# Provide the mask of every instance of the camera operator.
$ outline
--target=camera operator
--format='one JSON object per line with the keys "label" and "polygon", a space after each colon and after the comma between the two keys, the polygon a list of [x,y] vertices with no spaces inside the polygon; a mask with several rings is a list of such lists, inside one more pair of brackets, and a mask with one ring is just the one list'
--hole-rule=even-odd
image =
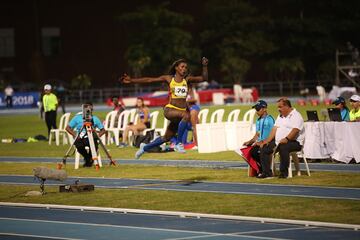
{"label": "camera operator", "polygon": [[[69,133],[75,138],[78,136],[74,144],[78,151],[84,158],[85,164],[82,166],[87,167],[91,167],[93,164],[92,156],[90,148],[89,140],[86,132],[86,128],[82,126],[87,122],[90,122],[93,130],[99,129],[98,137],[101,137],[105,132],[104,126],[98,117],[92,115],[93,107],[93,103],[86,103],[83,105],[83,109],[82,113],[79,113],[72,118],[65,130]],[[95,133],[93,134],[96,151],[98,150],[98,140]],[[78,132],[82,129],[81,133]]]}

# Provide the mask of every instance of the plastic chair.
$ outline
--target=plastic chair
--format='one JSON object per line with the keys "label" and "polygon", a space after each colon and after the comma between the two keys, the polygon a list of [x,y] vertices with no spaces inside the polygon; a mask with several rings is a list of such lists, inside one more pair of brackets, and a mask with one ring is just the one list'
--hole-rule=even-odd
{"label": "plastic chair", "polygon": [[[111,112],[107,113],[106,118],[105,116],[104,127],[104,128],[107,133],[109,129],[114,128],[115,119],[118,112],[119,111],[109,111]],[[107,134],[105,134],[101,137],[101,141],[105,144],[108,144],[106,137]]]}
{"label": "plastic chair", "polygon": [[119,140],[120,132],[123,132],[128,124],[130,112],[130,110],[124,110],[124,111],[120,113],[117,126],[114,128],[109,128],[108,131],[108,142],[113,142],[112,136],[113,134],[114,140],[116,145],[119,145]]}
{"label": "plastic chair", "polygon": [[[301,176],[300,166],[299,161],[298,154],[300,153],[303,157],[303,158],[307,173],[308,176],[311,176],[309,167],[307,161],[306,157],[304,155],[303,150],[303,146],[302,149],[300,151],[296,151],[290,152],[290,160],[288,170],[288,178],[292,178],[293,177],[292,170],[292,162],[294,163],[296,174],[297,176]],[[272,167],[273,175],[275,172],[275,168],[276,170],[275,163],[275,156],[279,153],[275,151],[277,149],[275,149],[273,155],[272,156]]]}
{"label": "plastic chair", "polygon": [[244,114],[243,121],[247,122],[251,122],[249,123],[253,124],[255,115],[256,114],[256,110],[255,109],[251,109],[249,110]]}
{"label": "plastic chair", "polygon": [[210,123],[221,123],[223,119],[224,111],[225,113],[224,109],[219,109],[215,111],[214,111],[211,116],[210,121]]}
{"label": "plastic chair", "polygon": [[[79,168],[80,160],[80,155],[81,155],[77,150],[76,148],[75,155],[75,162],[74,169],[78,169]],[[100,151],[98,151],[98,160],[97,158],[100,167],[102,167],[102,163],[101,158]]]}
{"label": "plastic chair", "polygon": [[239,117],[240,111],[240,109],[236,109],[232,111],[231,111],[228,116],[227,121],[228,122],[237,122]]}
{"label": "plastic chair", "polygon": [[[157,121],[159,113],[159,111],[155,111],[150,113],[150,128],[146,129],[143,132],[142,130],[142,135],[145,135],[148,131],[155,130],[156,130]],[[134,142],[132,140],[133,132],[129,132],[128,141],[130,143]]]}
{"label": "plastic chair", "polygon": [[209,112],[209,109],[204,108],[206,109],[201,109],[198,115],[199,121],[199,123],[203,124],[207,122],[207,116]]}
{"label": "plastic chair", "polygon": [[60,136],[63,136],[63,144],[66,144],[68,139],[71,144],[72,140],[72,137],[65,129],[69,122],[70,117],[70,113],[66,113],[62,115],[60,119],[59,128],[57,129],[51,129],[49,136],[49,145],[51,145],[52,137],[53,134],[55,138],[55,144],[58,146],[60,142]]}

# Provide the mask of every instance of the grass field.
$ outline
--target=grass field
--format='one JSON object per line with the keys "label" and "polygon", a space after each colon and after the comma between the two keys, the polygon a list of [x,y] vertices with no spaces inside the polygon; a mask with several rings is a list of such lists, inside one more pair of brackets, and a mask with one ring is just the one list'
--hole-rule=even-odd
{"label": "grass field", "polygon": [[[25,192],[31,190],[38,190],[38,187],[0,185],[0,201],[62,204],[92,206],[116,207],[182,211],[268,217],[294,219],[360,224],[360,206],[359,201],[342,200],[331,200],[288,197],[260,196],[205,193],[193,193],[158,191],[124,190],[113,190],[97,189],[93,192],[84,194],[58,193],[57,188],[47,187],[48,194],[40,197],[24,197]],[[84,176],[122,178],[216,181],[227,182],[244,182],[305,185],[315,186],[331,186],[360,188],[360,174],[350,173],[320,172],[313,172],[311,177],[303,176],[285,180],[276,178],[263,180],[247,177],[246,170],[194,168],[164,167],[157,167],[126,165],[118,165],[114,167],[105,167],[98,171],[91,169],[85,169],[73,170],[72,165],[68,165],[67,170],[69,176]],[[28,138],[39,134],[46,135],[46,128],[45,123],[35,115],[0,115],[0,138]],[[64,155],[69,145],[54,146],[54,144],[49,146],[47,142],[37,142],[33,143],[0,143],[0,156],[50,157],[59,158]],[[229,151],[218,153],[201,154],[192,150],[183,155],[175,152],[156,154],[158,153],[145,154],[143,159],[214,160],[222,160],[243,161],[235,152]],[[0,174],[27,175],[32,175],[32,169],[37,166],[55,167],[54,164],[34,163],[21,164],[17,163],[2,163]],[[136,149],[131,147],[120,149],[110,144],[109,150],[114,159],[133,159]],[[251,106],[225,106],[225,116],[236,107],[241,109],[241,117]],[[295,105],[296,109],[302,113],[306,120],[305,111],[309,109],[320,110],[326,106],[304,107]],[[275,104],[270,104],[269,111],[275,117],[277,113]],[[104,120],[106,112],[94,113]],[[160,113],[158,123],[160,127],[162,123],[163,117]],[[210,107],[210,113],[218,108]]]}

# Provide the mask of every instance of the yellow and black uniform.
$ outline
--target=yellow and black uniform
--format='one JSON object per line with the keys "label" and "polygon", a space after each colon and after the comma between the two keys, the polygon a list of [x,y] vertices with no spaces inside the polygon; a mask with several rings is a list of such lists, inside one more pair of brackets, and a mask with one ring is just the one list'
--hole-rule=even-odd
{"label": "yellow and black uniform", "polygon": [[57,98],[53,93],[49,93],[44,95],[42,100],[45,114],[45,120],[48,130],[48,135],[49,135],[51,128],[56,129],[56,122],[57,108],[58,102]]}
{"label": "yellow and black uniform", "polygon": [[187,111],[187,108],[184,108],[176,106],[172,104],[171,105],[172,99],[181,99],[185,101],[183,102],[186,102],[186,98],[188,94],[188,84],[186,80],[184,79],[180,82],[176,82],[174,77],[173,77],[169,85],[169,101],[170,101],[164,108],[164,116],[170,121],[169,125],[169,129],[171,129],[175,133],[178,129],[179,124],[183,117],[179,117],[178,111]]}
{"label": "yellow and black uniform", "polygon": [[[170,99],[182,99],[186,100],[186,98],[188,94],[188,84],[186,80],[184,79],[180,82],[176,82],[174,77],[173,77],[169,85],[169,89],[170,101],[172,100]],[[185,108],[180,108],[169,103],[165,107],[173,108],[179,110],[185,111],[187,109]]]}

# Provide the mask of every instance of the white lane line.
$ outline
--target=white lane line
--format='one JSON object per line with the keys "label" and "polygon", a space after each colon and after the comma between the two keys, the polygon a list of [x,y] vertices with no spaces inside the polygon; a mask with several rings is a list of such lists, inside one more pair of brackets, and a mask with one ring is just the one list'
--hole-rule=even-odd
{"label": "white lane line", "polygon": [[158,228],[140,227],[123,225],[119,226],[120,225],[102,224],[87,223],[73,222],[56,221],[48,220],[36,220],[32,219],[12,218],[4,218],[0,217],[0,222],[1,220],[20,221],[30,222],[49,223],[59,224],[78,225],[88,226],[101,227],[122,228],[135,229],[139,229],[155,231],[174,232],[178,232],[196,234],[205,234],[212,235],[215,233],[199,231],[181,230],[170,229]]}
{"label": "white lane line", "polygon": [[289,239],[281,238],[263,237],[247,235],[242,235],[224,234],[214,234],[212,235],[207,235],[209,236],[204,235],[200,236],[184,237],[182,238],[173,238],[163,239],[166,240],[185,240],[194,239],[207,238],[211,239],[212,237],[227,236],[235,237],[241,239],[245,237],[248,238],[258,239],[265,240],[287,240]]}
{"label": "white lane line", "polygon": [[232,234],[241,235],[246,234],[261,233],[276,232],[280,231],[284,231],[299,230],[312,229],[319,228],[317,227],[293,227],[289,228],[284,228],[274,229],[262,230],[250,231],[240,232],[230,233]]}
{"label": "white lane line", "polygon": [[210,236],[209,235],[195,236],[179,238],[175,238],[165,239],[168,240],[181,240],[196,239],[217,236],[225,236],[244,237],[257,239],[261,239],[278,240],[283,238],[276,238],[268,237],[256,236],[248,235],[246,234],[259,233],[278,232],[285,231],[296,230],[313,229],[318,227],[293,227],[291,228],[271,229],[265,230],[249,231],[241,232],[237,232],[225,234],[214,234]]}
{"label": "white lane line", "polygon": [[5,232],[0,232],[0,236],[2,235],[13,236],[28,237],[32,237],[46,239],[51,239],[68,240],[85,240],[87,239],[70,238],[57,237],[45,236],[40,235],[24,234],[9,233]]}

